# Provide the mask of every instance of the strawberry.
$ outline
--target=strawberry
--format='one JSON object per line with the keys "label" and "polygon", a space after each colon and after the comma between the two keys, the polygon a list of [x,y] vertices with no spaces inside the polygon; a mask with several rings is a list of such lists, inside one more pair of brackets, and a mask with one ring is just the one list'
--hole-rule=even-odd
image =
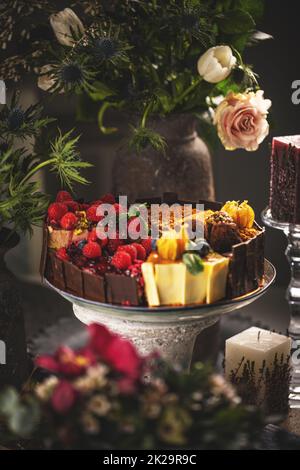
{"label": "strawberry", "polygon": [[135,248],[137,252],[137,256],[135,257],[139,260],[143,260],[142,261],[146,260],[147,255],[145,247],[138,243],[133,243],[132,246],[135,247]]}
{"label": "strawberry", "polygon": [[63,229],[68,230],[72,230],[75,228],[78,221],[78,219],[75,214],[71,212],[67,212],[61,219],[60,221],[60,225]]}
{"label": "strawberry", "polygon": [[88,220],[89,221],[94,223],[98,223],[99,221],[103,219],[103,216],[98,216],[97,213],[98,205],[93,205],[89,207],[86,212],[86,216]]}
{"label": "strawberry", "polygon": [[67,191],[62,190],[58,192],[56,198],[56,202],[62,203],[63,202],[68,201],[72,201],[73,199],[71,195],[68,191]]}
{"label": "strawberry", "polygon": [[127,252],[123,251],[117,251],[112,258],[111,263],[114,267],[120,270],[125,270],[132,264],[131,257]]}
{"label": "strawberry", "polygon": [[151,253],[152,249],[152,241],[151,237],[146,238],[148,239],[143,239],[141,240],[141,244],[145,249],[148,256]]}
{"label": "strawberry", "polygon": [[82,252],[85,257],[91,259],[97,258],[101,256],[102,252],[100,245],[97,242],[89,241],[83,248]]}
{"label": "strawberry", "polygon": [[131,257],[132,262],[134,262],[136,260],[137,256],[137,250],[133,244],[129,244],[127,245],[123,245],[119,247],[117,251],[123,251],[129,254]]}
{"label": "strawberry", "polygon": [[68,212],[68,209],[66,205],[62,203],[58,203],[56,202],[51,204],[50,204],[48,208],[48,217],[50,221],[52,221],[59,222],[62,217]]}
{"label": "strawberry", "polygon": [[63,261],[68,261],[70,260],[69,256],[65,247],[63,247],[59,249],[56,252],[56,257]]}

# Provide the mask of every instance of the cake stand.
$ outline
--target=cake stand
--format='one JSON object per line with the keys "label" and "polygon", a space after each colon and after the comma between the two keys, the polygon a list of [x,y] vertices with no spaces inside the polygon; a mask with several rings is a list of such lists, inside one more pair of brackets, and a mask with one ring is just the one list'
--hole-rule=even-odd
{"label": "cake stand", "polygon": [[276,274],[275,269],[269,261],[265,260],[264,282],[258,289],[243,296],[229,300],[220,301],[212,304],[194,305],[188,306],[158,307],[152,308],[140,306],[124,306],[101,303],[78,297],[55,287],[45,279],[46,284],[72,303],[75,316],[84,324],[97,323],[104,324],[116,333],[131,340],[143,356],[157,350],[166,360],[173,364],[178,364],[185,369],[189,368],[191,361],[196,338],[202,331],[215,323],[223,315],[234,311],[248,305],[263,295],[273,282]]}
{"label": "cake stand", "polygon": [[262,219],[265,224],[270,227],[281,230],[285,233],[288,242],[286,251],[286,255],[291,268],[291,277],[289,285],[286,292],[286,298],[288,302],[291,316],[288,331],[293,342],[292,345],[292,358],[291,362],[292,366],[292,378],[290,388],[290,408],[300,408],[300,360],[298,351],[300,344],[300,225],[295,225],[287,223],[283,223],[273,219],[270,208],[268,206],[262,213]]}

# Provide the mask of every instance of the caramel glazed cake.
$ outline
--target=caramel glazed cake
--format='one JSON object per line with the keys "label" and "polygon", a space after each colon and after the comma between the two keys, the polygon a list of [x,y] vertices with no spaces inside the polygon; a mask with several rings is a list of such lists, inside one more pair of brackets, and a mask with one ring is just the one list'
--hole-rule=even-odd
{"label": "caramel glazed cake", "polygon": [[[187,244],[193,242],[177,237],[163,235],[157,240],[145,239],[135,240],[109,239],[99,240],[96,234],[96,226],[100,219],[96,214],[97,207],[103,202],[113,204],[118,212],[123,210],[110,193],[100,199],[87,204],[82,201],[74,201],[68,192],[60,190],[54,203],[50,204],[44,225],[43,247],[41,261],[41,276],[59,289],[93,301],[124,305],[155,307],[165,305],[183,305],[213,303],[225,298],[231,299],[245,294],[256,289],[262,284],[264,269],[264,230],[254,221],[254,211],[246,201],[242,202],[230,201],[225,204],[215,202],[199,201],[204,207],[204,239],[194,241],[194,246],[187,251]],[[191,204],[191,202],[179,200],[175,194],[167,193],[162,197],[136,201],[145,204]],[[129,225],[136,217],[131,217],[127,220]]]}

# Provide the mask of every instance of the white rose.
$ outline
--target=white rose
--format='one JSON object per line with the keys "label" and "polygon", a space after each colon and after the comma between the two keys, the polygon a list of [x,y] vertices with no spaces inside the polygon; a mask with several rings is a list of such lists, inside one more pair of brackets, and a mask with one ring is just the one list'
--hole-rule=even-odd
{"label": "white rose", "polygon": [[65,9],[55,14],[50,15],[50,23],[52,27],[56,37],[60,44],[71,47],[73,45],[74,41],[72,33],[79,36],[83,34],[85,29],[81,21],[72,9],[66,7]]}
{"label": "white rose", "polygon": [[197,64],[198,72],[202,76],[204,80],[210,83],[217,83],[223,80],[228,77],[236,63],[236,57],[233,56],[231,48],[228,46],[215,46],[207,50],[199,59]]}

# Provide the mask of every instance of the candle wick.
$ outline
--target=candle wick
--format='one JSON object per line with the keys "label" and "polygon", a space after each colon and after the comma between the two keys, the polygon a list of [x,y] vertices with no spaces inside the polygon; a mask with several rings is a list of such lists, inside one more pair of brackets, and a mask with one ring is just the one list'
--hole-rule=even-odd
{"label": "candle wick", "polygon": [[259,330],[258,335],[258,339],[257,337],[259,343],[260,339],[260,336],[261,332]]}

